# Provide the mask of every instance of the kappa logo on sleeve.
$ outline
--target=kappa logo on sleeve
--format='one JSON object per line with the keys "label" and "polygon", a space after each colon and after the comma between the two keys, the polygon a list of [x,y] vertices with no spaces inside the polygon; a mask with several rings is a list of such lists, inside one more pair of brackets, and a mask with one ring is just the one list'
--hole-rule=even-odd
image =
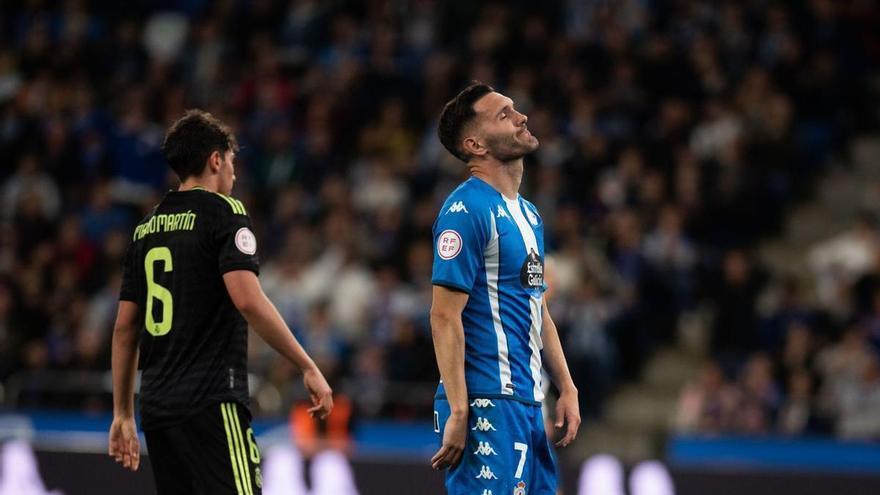
{"label": "kappa logo on sleeve", "polygon": [[458,213],[463,211],[465,213],[469,213],[467,209],[462,201],[458,201],[454,203],[448,208],[448,209],[446,213]]}
{"label": "kappa logo on sleeve", "polygon": [[247,255],[252,255],[256,253],[257,248],[257,244],[255,236],[250,229],[246,227],[242,227],[235,233],[235,244],[238,250]]}
{"label": "kappa logo on sleeve", "polygon": [[459,233],[454,230],[445,230],[440,235],[437,242],[437,252],[441,259],[448,260],[455,258],[461,251],[462,247],[462,239]]}

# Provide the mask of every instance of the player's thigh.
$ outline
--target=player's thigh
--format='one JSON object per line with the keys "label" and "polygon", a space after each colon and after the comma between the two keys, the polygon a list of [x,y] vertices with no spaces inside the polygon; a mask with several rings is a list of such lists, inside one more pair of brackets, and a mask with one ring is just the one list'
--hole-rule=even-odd
{"label": "player's thigh", "polygon": [[193,490],[192,474],[189,467],[189,463],[185,462],[185,458],[182,454],[182,449],[186,447],[181,444],[179,429],[175,427],[144,432],[146,441],[150,464],[152,469],[158,495],[180,495],[191,494]]}
{"label": "player's thigh", "polygon": [[[518,482],[524,475],[528,466],[526,462],[530,437],[528,424],[518,402],[504,399],[472,398],[470,402],[468,424],[468,439],[461,463],[447,472],[446,482],[447,492],[451,495],[475,493],[479,495],[512,493]],[[448,412],[446,404],[439,404],[437,408],[441,431],[437,433],[442,437],[442,432]]]}
{"label": "player's thigh", "polygon": [[[528,480],[523,485],[529,489],[525,493],[543,494],[544,493],[555,494],[558,486],[558,472],[556,458],[552,443],[546,434],[542,409],[537,407],[531,412],[532,438],[530,448]],[[515,495],[523,495],[515,491]]]}
{"label": "player's thigh", "polygon": [[192,459],[195,482],[199,493],[210,494],[260,495],[262,489],[261,456],[247,415],[244,409],[236,403],[221,403],[207,408],[188,422],[188,432],[189,450],[193,455]]}

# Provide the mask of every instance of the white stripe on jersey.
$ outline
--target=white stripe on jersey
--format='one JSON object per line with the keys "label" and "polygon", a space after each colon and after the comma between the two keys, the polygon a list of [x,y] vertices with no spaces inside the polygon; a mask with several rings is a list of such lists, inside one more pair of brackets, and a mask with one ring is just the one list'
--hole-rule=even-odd
{"label": "white stripe on jersey", "polygon": [[[534,400],[542,401],[544,397],[542,386],[542,367],[540,354],[542,325],[542,307],[543,295],[536,298],[530,296],[530,316],[531,320],[529,342],[531,353],[529,365],[534,384],[533,388]],[[525,246],[527,254],[532,251],[539,253],[536,237],[531,226],[524,216],[519,198],[511,200],[502,196],[519,230]]]}
{"label": "white stripe on jersey", "polygon": [[490,215],[491,223],[491,238],[484,251],[487,285],[489,300],[497,343],[501,394],[513,395],[514,391],[512,387],[506,386],[512,383],[507,337],[501,322],[498,292],[498,281],[500,265],[499,246],[499,238],[495,221],[494,215]]}

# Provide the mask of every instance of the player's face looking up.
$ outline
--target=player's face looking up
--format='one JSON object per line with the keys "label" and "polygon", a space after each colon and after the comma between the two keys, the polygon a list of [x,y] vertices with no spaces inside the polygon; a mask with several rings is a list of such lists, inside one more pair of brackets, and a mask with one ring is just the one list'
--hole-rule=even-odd
{"label": "player's face looking up", "polygon": [[520,158],[538,148],[539,140],[529,132],[527,125],[528,117],[515,109],[513,100],[497,92],[490,92],[475,102],[474,107],[477,116],[472,125],[472,135],[465,138],[465,148],[475,147],[478,155],[483,147],[485,153],[494,157],[502,162],[509,162]]}

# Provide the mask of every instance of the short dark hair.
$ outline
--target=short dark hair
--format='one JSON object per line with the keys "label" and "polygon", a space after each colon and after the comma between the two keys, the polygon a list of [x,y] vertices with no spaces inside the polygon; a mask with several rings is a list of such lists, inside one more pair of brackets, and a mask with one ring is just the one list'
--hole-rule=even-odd
{"label": "short dark hair", "polygon": [[468,162],[470,158],[469,154],[461,147],[460,139],[464,128],[477,116],[473,107],[476,101],[495,90],[490,86],[478,81],[473,81],[444,106],[439,119],[438,132],[440,141],[449,152],[464,162]]}
{"label": "short dark hair", "polygon": [[202,173],[211,154],[216,151],[224,154],[229,151],[237,151],[238,147],[235,137],[231,129],[209,113],[198,109],[192,109],[186,111],[183,117],[176,121],[167,131],[162,148],[165,157],[171,167],[182,181],[191,176],[196,176]]}

